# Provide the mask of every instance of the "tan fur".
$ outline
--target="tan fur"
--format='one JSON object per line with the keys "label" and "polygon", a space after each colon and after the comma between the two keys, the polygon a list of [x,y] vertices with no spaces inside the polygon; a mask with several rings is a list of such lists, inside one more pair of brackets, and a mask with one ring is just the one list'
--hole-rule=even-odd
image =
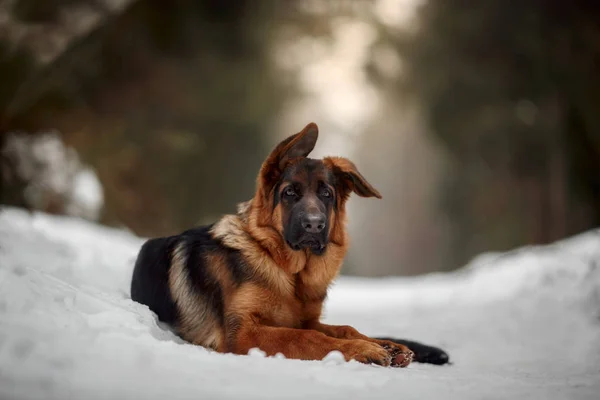
{"label": "tan fur", "polygon": [[193,343],[210,348],[217,349],[222,339],[221,331],[218,327],[215,316],[211,314],[202,297],[195,294],[191,287],[188,275],[184,268],[187,256],[187,250],[183,243],[179,243],[175,248],[172,255],[172,263],[169,272],[169,286],[175,302],[181,314],[181,320],[178,328],[181,334]]}
{"label": "tan fur", "polygon": [[211,276],[217,280],[223,293],[224,302],[226,307],[228,306],[228,302],[235,290],[233,279],[229,270],[227,267],[227,260],[219,253],[209,253],[205,256],[207,269]]}

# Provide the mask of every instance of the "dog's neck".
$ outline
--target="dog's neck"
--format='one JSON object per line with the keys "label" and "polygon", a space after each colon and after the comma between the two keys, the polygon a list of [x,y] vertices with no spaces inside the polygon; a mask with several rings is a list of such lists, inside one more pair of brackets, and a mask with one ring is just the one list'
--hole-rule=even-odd
{"label": "dog's neck", "polygon": [[278,279],[289,280],[293,290],[300,284],[308,297],[316,297],[324,295],[328,286],[339,272],[346,252],[347,237],[346,237],[343,217],[338,219],[338,225],[333,225],[331,233],[331,239],[325,254],[319,256],[313,254],[309,251],[295,251],[288,247],[280,232],[268,221],[261,220],[259,215],[271,215],[260,208],[264,206],[254,198],[238,205],[237,214],[224,216],[213,228],[213,234],[226,245],[240,251],[244,256],[253,258],[250,264],[257,265],[261,264],[274,273],[269,279]]}

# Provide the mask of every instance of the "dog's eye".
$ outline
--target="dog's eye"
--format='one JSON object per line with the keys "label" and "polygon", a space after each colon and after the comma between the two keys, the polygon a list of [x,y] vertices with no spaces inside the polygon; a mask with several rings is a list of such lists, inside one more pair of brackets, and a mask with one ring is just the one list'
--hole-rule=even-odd
{"label": "dog's eye", "polygon": [[323,189],[325,190],[322,190],[321,194],[322,196],[327,198],[331,197],[331,192],[327,189]]}
{"label": "dog's eye", "polygon": [[284,195],[288,197],[292,197],[296,195],[296,193],[292,187],[289,187],[284,190]]}

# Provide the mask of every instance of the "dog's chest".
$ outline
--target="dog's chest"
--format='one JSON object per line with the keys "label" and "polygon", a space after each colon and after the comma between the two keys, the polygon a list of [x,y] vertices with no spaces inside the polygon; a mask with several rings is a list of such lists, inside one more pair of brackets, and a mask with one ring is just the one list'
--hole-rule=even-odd
{"label": "dog's chest", "polygon": [[276,326],[294,328],[300,328],[302,323],[302,305],[300,301],[294,298],[287,298],[270,308],[266,314],[268,315],[268,324]]}
{"label": "dog's chest", "polygon": [[276,326],[292,328],[301,328],[305,322],[320,318],[321,310],[322,300],[304,300],[294,296],[285,299],[269,310],[267,319],[269,324]]}
{"label": "dog's chest", "polygon": [[318,300],[323,300],[326,296],[328,288],[335,277],[339,269],[337,265],[332,265],[331,263],[327,263],[325,258],[310,258],[304,269],[299,272],[296,276],[295,283],[295,296],[304,302],[312,302]]}
{"label": "dog's chest", "polygon": [[276,326],[281,326],[293,328],[299,328],[305,322],[319,317],[321,312],[321,305],[327,294],[328,287],[336,275],[339,268],[335,265],[329,264],[322,258],[314,258],[309,260],[303,269],[287,281],[291,285],[284,290],[279,291],[276,296],[279,300],[265,312],[270,316],[267,319]]}
{"label": "dog's chest", "polygon": [[[301,328],[303,322],[313,319],[320,315],[320,305],[326,294],[326,287],[317,291],[314,287],[307,286],[300,280],[295,281],[295,291],[284,296],[279,295],[279,301],[268,309],[266,313],[268,317],[269,322],[276,326],[295,328]],[[319,304],[318,308],[315,307],[315,302]]]}

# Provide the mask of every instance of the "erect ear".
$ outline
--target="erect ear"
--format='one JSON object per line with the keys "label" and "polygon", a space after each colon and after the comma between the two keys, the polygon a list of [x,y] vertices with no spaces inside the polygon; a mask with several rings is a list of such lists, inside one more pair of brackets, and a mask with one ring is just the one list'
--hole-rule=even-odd
{"label": "erect ear", "polygon": [[259,182],[268,187],[279,179],[288,162],[292,159],[302,157],[307,157],[309,153],[313,150],[316,144],[318,136],[318,128],[316,124],[311,122],[300,132],[287,138],[277,145],[275,148],[263,163],[259,176]]}
{"label": "erect ear", "polygon": [[296,134],[289,137],[276,146],[276,147],[268,157],[266,162],[276,163],[279,169],[283,170],[290,159],[301,157],[307,157],[314,148],[318,138],[318,126],[314,123],[309,123],[303,130]]}
{"label": "erect ear", "polygon": [[343,198],[346,198],[352,191],[362,197],[374,197],[381,199],[382,197],[378,190],[374,188],[358,170],[352,161],[342,157],[324,157],[324,163],[330,167],[334,174],[338,182],[339,190],[341,190],[341,194]]}

